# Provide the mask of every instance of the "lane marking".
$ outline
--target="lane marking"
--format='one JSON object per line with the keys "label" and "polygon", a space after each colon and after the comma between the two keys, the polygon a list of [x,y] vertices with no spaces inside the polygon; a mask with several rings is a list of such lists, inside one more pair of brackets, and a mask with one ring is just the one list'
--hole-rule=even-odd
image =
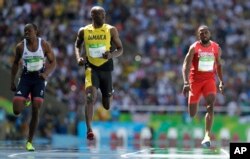
{"label": "lane marking", "polygon": [[171,158],[188,159],[186,158],[198,159],[202,158],[203,159],[229,159],[229,154],[226,150],[222,149],[220,149],[224,154],[213,155],[207,154],[179,154],[175,153],[165,154],[143,154],[140,152],[145,152],[145,150],[139,151],[138,151],[131,153],[122,154],[121,157],[124,158]]}
{"label": "lane marking", "polygon": [[[35,151],[33,152],[25,152],[15,153],[8,155],[9,158],[13,158],[18,156],[30,154],[37,154],[39,153]],[[46,151],[39,151],[43,153],[50,152],[56,152],[60,150],[48,150]]]}
{"label": "lane marking", "polygon": [[229,152],[222,148],[220,149],[229,159],[230,155]]}
{"label": "lane marking", "polygon": [[62,154],[65,157],[80,157],[93,156],[98,157],[96,156],[101,156],[101,157],[105,156],[114,157],[120,156],[120,154],[110,153],[91,153],[85,152],[87,153],[79,152],[67,152],[60,150],[49,150],[45,151],[41,151],[29,152],[24,152],[9,154],[8,157],[10,158],[25,157],[29,156],[38,157],[40,157],[38,158],[46,156],[47,157],[62,157]]}
{"label": "lane marking", "polygon": [[22,153],[16,153],[8,155],[9,158],[13,158],[17,156],[28,154],[32,153],[30,152],[24,152]]}

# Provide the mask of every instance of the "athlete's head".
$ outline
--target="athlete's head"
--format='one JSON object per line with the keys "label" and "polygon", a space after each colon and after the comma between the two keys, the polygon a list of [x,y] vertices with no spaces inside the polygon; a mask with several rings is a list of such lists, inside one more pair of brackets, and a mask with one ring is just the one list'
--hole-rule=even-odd
{"label": "athlete's head", "polygon": [[105,16],[106,14],[104,8],[99,6],[96,6],[92,7],[90,12],[91,14],[92,19],[95,25],[98,26],[102,26],[104,24],[105,20]]}
{"label": "athlete's head", "polygon": [[210,40],[211,35],[209,30],[207,26],[206,25],[203,25],[199,26],[199,27],[197,31],[198,36],[199,40],[203,43],[201,44],[207,44]]}
{"label": "athlete's head", "polygon": [[38,35],[38,28],[35,24],[31,23],[29,23],[25,25],[24,30],[24,37],[25,39],[29,39],[36,38]]}

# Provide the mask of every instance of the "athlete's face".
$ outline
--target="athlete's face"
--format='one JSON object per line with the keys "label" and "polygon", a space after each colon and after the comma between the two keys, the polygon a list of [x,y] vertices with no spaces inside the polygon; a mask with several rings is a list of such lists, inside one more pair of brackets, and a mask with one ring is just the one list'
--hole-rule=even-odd
{"label": "athlete's face", "polygon": [[91,16],[94,22],[94,24],[97,24],[95,25],[100,26],[104,24],[105,18],[105,10],[103,8],[99,7],[93,7],[91,10]]}
{"label": "athlete's face", "polygon": [[199,27],[198,34],[199,38],[203,44],[207,44],[209,42],[210,38],[210,36],[211,36],[209,31],[207,27],[201,27],[200,29]]}
{"label": "athlete's face", "polygon": [[24,38],[27,39],[31,39],[36,37],[37,33],[37,32],[31,24],[27,24],[24,29]]}

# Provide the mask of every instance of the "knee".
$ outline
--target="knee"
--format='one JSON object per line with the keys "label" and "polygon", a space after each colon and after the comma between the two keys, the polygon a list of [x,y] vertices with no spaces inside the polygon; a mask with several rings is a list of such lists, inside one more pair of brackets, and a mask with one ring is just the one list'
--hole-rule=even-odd
{"label": "knee", "polygon": [[205,108],[207,108],[207,112],[209,113],[213,113],[213,106],[211,105],[209,105]]}
{"label": "knee", "polygon": [[22,111],[24,106],[24,102],[25,100],[24,99],[14,98],[13,103],[13,111],[14,115],[19,116],[17,115],[21,114]]}
{"label": "knee", "polygon": [[90,104],[94,102],[94,97],[91,93],[87,93],[87,97],[86,98],[87,104]]}
{"label": "knee", "polygon": [[197,107],[199,106],[195,103],[196,104],[189,104],[188,106],[189,114],[191,118],[194,118],[197,112]]}
{"label": "knee", "polygon": [[32,101],[32,109],[37,110],[38,111],[41,107],[43,105],[44,99],[37,97],[33,99],[35,100]]}

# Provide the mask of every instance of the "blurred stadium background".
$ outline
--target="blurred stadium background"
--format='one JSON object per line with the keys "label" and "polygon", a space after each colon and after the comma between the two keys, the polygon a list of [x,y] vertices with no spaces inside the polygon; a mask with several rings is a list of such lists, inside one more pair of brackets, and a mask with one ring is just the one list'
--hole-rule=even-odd
{"label": "blurred stadium background", "polygon": [[182,94],[182,81],[181,70],[184,57],[190,44],[195,41],[195,30],[201,24],[208,25],[212,33],[212,39],[219,43],[223,51],[223,65],[225,85],[226,86],[225,95],[218,94],[215,106],[215,118],[213,130],[213,140],[216,145],[227,147],[230,141],[250,141],[250,52],[250,0],[208,0],[103,0],[45,0],[41,1],[31,0],[0,0],[0,118],[0,140],[22,140],[26,138],[30,115],[30,111],[28,107],[18,119],[12,115],[12,101],[13,94],[10,90],[10,68],[12,63],[15,46],[22,38],[22,33],[25,23],[33,22],[39,26],[41,35],[51,43],[57,58],[57,67],[50,79],[47,88],[46,101],[41,111],[40,123],[35,139],[44,139],[50,143],[60,146],[67,139],[68,144],[85,143],[85,128],[83,108],[84,98],[84,68],[78,67],[74,54],[74,43],[78,29],[91,22],[89,14],[90,8],[94,5],[102,5],[107,11],[107,23],[117,26],[124,46],[124,55],[114,60],[115,65],[113,74],[115,94],[112,109],[108,112],[101,108],[101,104],[97,102],[94,120],[94,130],[97,135],[97,139],[94,143],[95,147],[103,142],[110,143],[110,147],[115,149],[120,147],[138,149],[142,147],[183,147],[187,148],[198,147],[203,136],[204,122],[204,100],[201,101],[198,115],[194,120],[190,119],[187,113],[186,100]]}

